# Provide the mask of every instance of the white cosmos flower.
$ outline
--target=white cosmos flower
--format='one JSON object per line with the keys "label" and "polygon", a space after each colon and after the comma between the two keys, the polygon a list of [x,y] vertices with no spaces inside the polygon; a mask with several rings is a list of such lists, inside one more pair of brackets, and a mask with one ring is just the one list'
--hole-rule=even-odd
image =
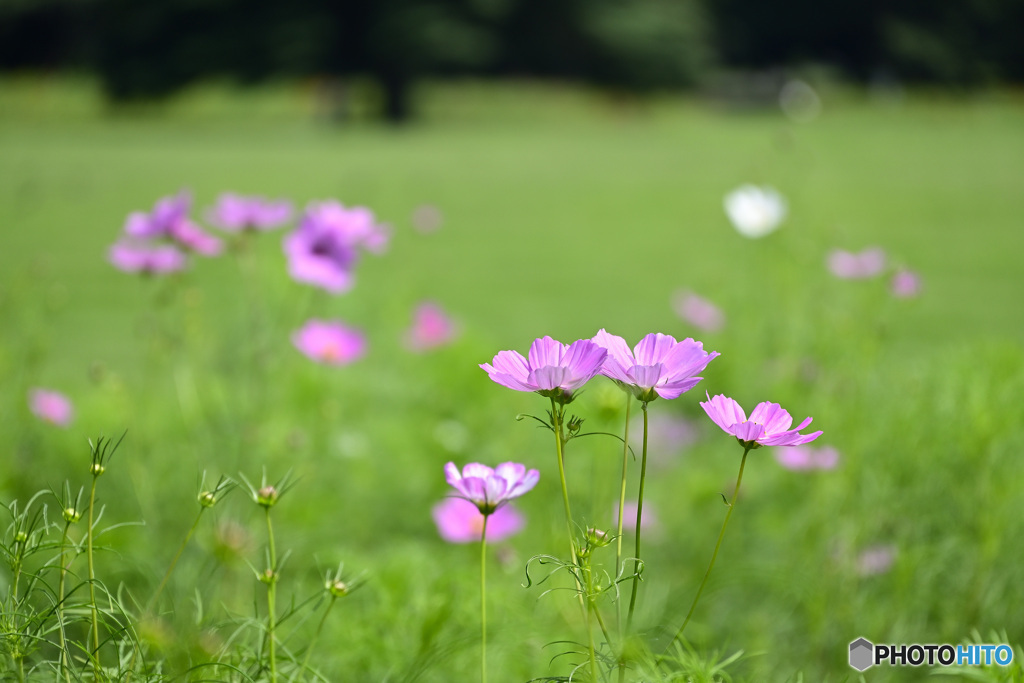
{"label": "white cosmos flower", "polygon": [[736,229],[741,235],[753,239],[762,237],[774,231],[784,219],[787,211],[786,202],[778,192],[768,186],[762,187],[746,184],[732,191],[724,199],[724,209]]}

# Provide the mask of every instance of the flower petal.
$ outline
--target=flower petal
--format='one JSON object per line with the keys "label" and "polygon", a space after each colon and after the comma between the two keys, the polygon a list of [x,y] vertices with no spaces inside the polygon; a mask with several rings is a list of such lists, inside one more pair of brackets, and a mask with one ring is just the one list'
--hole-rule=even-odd
{"label": "flower petal", "polygon": [[634,355],[637,365],[653,365],[664,362],[665,358],[669,355],[677,343],[674,337],[658,333],[652,333],[645,336],[636,346],[634,350]]}

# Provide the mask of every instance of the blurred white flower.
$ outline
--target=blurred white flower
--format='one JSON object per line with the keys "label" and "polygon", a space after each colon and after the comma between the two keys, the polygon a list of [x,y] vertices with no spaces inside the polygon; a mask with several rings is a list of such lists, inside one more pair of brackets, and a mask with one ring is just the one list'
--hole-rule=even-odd
{"label": "blurred white flower", "polygon": [[797,123],[806,123],[812,121],[820,115],[822,105],[820,97],[812,86],[800,79],[791,79],[782,88],[779,95],[779,103],[782,110],[787,117]]}
{"label": "blurred white flower", "polygon": [[785,217],[787,210],[785,201],[779,193],[769,186],[761,187],[747,184],[740,187],[726,195],[724,199],[724,208],[730,220],[741,235],[753,239],[762,237],[774,231]]}

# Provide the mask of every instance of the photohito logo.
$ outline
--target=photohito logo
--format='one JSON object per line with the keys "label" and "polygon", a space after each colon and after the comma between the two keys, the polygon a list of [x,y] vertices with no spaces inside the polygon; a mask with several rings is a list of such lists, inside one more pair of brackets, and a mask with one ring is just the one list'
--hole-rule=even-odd
{"label": "photohito logo", "polygon": [[862,637],[849,644],[849,663],[852,668],[862,672],[872,666],[887,663],[891,666],[920,666],[925,664],[931,666],[968,665],[972,666],[991,665],[1007,666],[1013,661],[1013,648],[1005,644],[974,644],[970,645],[930,644],[874,644]]}

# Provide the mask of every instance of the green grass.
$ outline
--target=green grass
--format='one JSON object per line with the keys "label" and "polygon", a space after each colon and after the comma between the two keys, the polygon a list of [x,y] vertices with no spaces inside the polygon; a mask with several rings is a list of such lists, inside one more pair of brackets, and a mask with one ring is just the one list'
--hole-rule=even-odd
{"label": "green grass", "polygon": [[[860,635],[876,642],[957,642],[995,630],[1021,643],[1024,575],[1015,554],[1023,541],[1024,318],[1020,316],[1024,154],[1024,102],[1008,93],[956,100],[918,94],[898,107],[828,90],[821,119],[797,126],[773,111],[729,111],[706,101],[669,98],[625,104],[582,91],[543,86],[436,85],[423,89],[423,121],[397,131],[360,120],[336,127],[315,120],[309,86],[236,93],[221,87],[198,88],[160,109],[106,112],[88,83],[6,79],[0,89],[0,383],[0,425],[9,456],[0,483],[3,501],[88,478],[87,436],[129,434],[99,485],[109,521],[145,521],[106,537],[124,553],[100,558],[108,588],[123,582],[141,595],[155,587],[194,515],[199,473],[279,477],[291,468],[300,479],[275,510],[279,548],[291,550],[279,594],[313,596],[340,559],[369,581],[331,613],[316,663],[331,680],[452,681],[477,675],[477,552],[439,541],[428,511],[446,492],[441,469],[445,462],[520,460],[542,470],[540,487],[521,501],[531,525],[505,546],[489,573],[492,681],[520,681],[566,671],[550,642],[583,637],[569,598],[522,587],[524,562],[533,554],[563,552],[564,527],[550,435],[512,417],[545,410],[545,399],[500,388],[475,366],[503,348],[525,349],[534,337],[587,338],[602,326],[633,341],[649,331],[696,337],[721,353],[694,393],[651,404],[651,413],[691,416],[701,428],[698,444],[667,459],[647,486],[663,530],[650,539],[640,621],[659,649],[682,620],[712,550],[740,453],[696,406],[705,390],[732,396],[748,407],[761,400],[779,401],[799,419],[809,413],[843,457],[839,470],[808,475],[781,470],[766,450],[754,451],[718,565],[687,634],[704,654],[746,652],[728,671],[738,680],[846,680],[846,645]],[[390,253],[362,261],[354,292],[334,299],[287,281],[276,233],[260,244],[258,278],[249,278],[228,258],[200,262],[171,288],[118,273],[104,259],[126,215],[185,186],[204,208],[223,190],[368,205],[396,228]],[[263,541],[260,511],[236,492],[204,519],[167,595],[174,611],[162,628],[192,643],[226,637],[195,626],[197,604],[212,625],[229,609],[249,615],[262,590],[244,561],[262,566]],[[609,521],[620,449],[612,438],[573,442],[568,464],[575,511],[598,525]],[[372,350],[365,360],[341,371],[315,366],[292,349],[288,334],[309,317],[340,317],[367,330]],[[823,266],[828,249],[877,245],[925,278],[920,299],[893,301],[881,281],[839,282]],[[771,183],[789,199],[790,217],[777,233],[753,243],[734,233],[720,207],[723,194],[743,182]],[[402,350],[400,338],[414,303],[436,298],[461,321],[465,334],[455,346],[419,357]],[[31,385],[59,387],[74,399],[79,416],[67,432],[49,428],[29,416],[24,396]],[[684,287],[718,302],[729,318],[723,332],[701,334],[673,315],[669,299]],[[596,430],[622,431],[618,394],[597,381],[573,407]],[[893,569],[876,577],[857,574],[857,554],[876,543],[898,548]],[[413,232],[408,215],[425,201],[441,207],[445,224],[435,235]],[[466,443],[450,451],[436,433],[452,420],[465,427]],[[918,680],[921,670],[873,671],[879,680]],[[316,624],[312,618],[289,643],[300,651]],[[238,552],[224,546],[229,530],[244,539]]]}

